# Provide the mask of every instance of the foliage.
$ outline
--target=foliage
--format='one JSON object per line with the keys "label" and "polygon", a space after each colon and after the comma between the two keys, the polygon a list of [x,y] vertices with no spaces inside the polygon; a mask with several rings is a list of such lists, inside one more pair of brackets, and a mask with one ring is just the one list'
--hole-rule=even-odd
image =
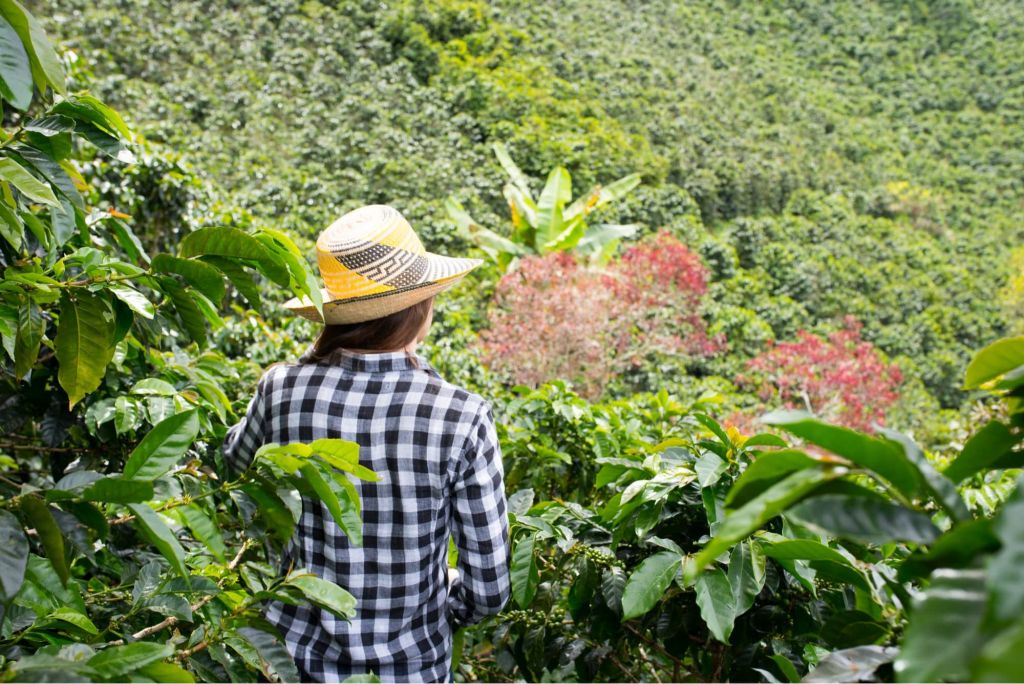
{"label": "foliage", "polygon": [[665,232],[631,247],[605,271],[585,266],[569,253],[555,253],[542,257],[525,257],[498,282],[489,316],[489,327],[480,333],[482,360],[498,373],[530,387],[561,377],[576,384],[584,397],[598,397],[611,379],[655,356],[699,357],[714,354],[720,345],[708,339],[698,309],[705,290],[705,270],[696,255]]}
{"label": "foliage", "polygon": [[550,171],[540,197],[534,198],[527,178],[511,158],[504,144],[495,142],[494,149],[496,156],[510,178],[503,191],[511,214],[512,232],[507,238],[476,223],[457,200],[451,197],[446,201],[446,208],[452,221],[463,230],[493,259],[504,269],[517,257],[528,254],[544,255],[550,252],[573,251],[589,256],[594,263],[606,264],[621,240],[636,233],[636,225],[597,224],[588,228],[587,217],[594,210],[622,198],[640,183],[639,174],[631,174],[603,186],[599,186],[572,201],[571,174],[562,166]]}
{"label": "foliage", "polygon": [[[0,153],[0,264],[0,332],[4,349],[2,472],[0,476],[0,589],[2,593],[0,640],[4,680],[120,681],[137,678],[159,681],[297,679],[296,669],[278,635],[261,617],[259,603],[268,598],[294,604],[312,602],[343,617],[354,615],[354,599],[343,589],[288,563],[271,564],[290,539],[302,509],[300,494],[324,499],[340,527],[357,543],[361,533],[357,492],[347,477],[376,478],[358,464],[357,444],[336,440],[262,448],[250,470],[230,478],[214,447],[237,416],[227,391],[238,378],[238,364],[208,346],[212,330],[223,329],[227,281],[246,298],[258,289],[254,272],[297,294],[311,292],[312,274],[289,237],[269,229],[248,233],[224,219],[215,225],[195,226],[153,211],[160,205],[131,198],[124,206],[142,209],[145,242],[137,237],[130,216],[116,209],[96,210],[88,201],[102,194],[123,200],[152,192],[140,174],[127,174],[129,189],[114,189],[103,179],[109,166],[92,155],[134,161],[132,134],[117,113],[88,93],[67,93],[61,62],[34,18],[13,0],[0,0],[0,43],[16,59],[0,64],[7,118]],[[158,186],[176,199],[189,196],[171,183]],[[159,157],[142,165],[166,173]],[[146,247],[169,250],[152,255]]]}
{"label": "foliage", "polygon": [[[1021,628],[1017,529],[1019,485],[993,517],[971,515],[956,484],[1021,465],[1024,338],[1009,338],[980,351],[967,371],[967,387],[989,386],[1004,395],[1009,415],[978,430],[943,473],[935,469],[914,441],[890,429],[871,435],[824,423],[802,411],[778,411],[762,418],[806,445],[792,445],[772,434],[746,435],[724,430],[705,413],[708,405],[674,406],[659,397],[654,416],[602,405],[586,406],[553,386],[524,398],[534,432],[548,434],[537,413],[555,418],[573,411],[576,425],[594,425],[590,446],[572,452],[570,485],[581,482],[574,501],[546,500],[529,487],[510,497],[513,520],[513,605],[500,619],[470,635],[468,648],[493,648],[493,663],[463,659],[466,675],[484,680],[518,676],[530,680],[612,680],[640,676],[666,680],[776,680],[851,681],[873,677],[915,681],[1016,678],[1020,664],[1013,650]],[[948,634],[964,634],[951,645]]]}
{"label": "foliage", "polygon": [[768,406],[779,401],[788,408],[802,408],[826,420],[858,430],[870,430],[873,424],[885,424],[885,411],[896,401],[902,376],[898,368],[885,360],[871,344],[860,338],[861,324],[851,317],[847,319],[845,329],[832,333],[826,341],[806,331],[798,332],[798,341],[778,343],[748,363],[751,376],[739,381],[755,387],[762,401]]}

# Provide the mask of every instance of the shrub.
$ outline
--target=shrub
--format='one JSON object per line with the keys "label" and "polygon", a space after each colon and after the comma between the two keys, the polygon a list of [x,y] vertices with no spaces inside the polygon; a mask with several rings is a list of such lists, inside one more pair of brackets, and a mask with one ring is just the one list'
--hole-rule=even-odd
{"label": "shrub", "polygon": [[561,377],[572,381],[583,396],[598,397],[613,376],[641,364],[652,355],[667,354],[691,358],[714,354],[722,344],[708,337],[698,308],[706,291],[706,270],[697,256],[667,233],[662,233],[629,249],[606,271],[585,268],[569,253],[558,253],[524,258],[516,270],[505,275],[498,284],[489,314],[489,328],[480,335],[484,362],[515,383],[534,386]]}
{"label": "shrub", "polygon": [[861,339],[861,324],[851,317],[847,317],[844,329],[834,332],[825,339],[804,330],[799,331],[797,341],[774,344],[766,351],[748,362],[748,368],[754,376],[738,378],[739,383],[756,386],[763,402],[780,401],[786,406],[804,408],[831,421],[856,429],[868,430],[873,422],[884,424],[885,412],[898,398],[898,388],[903,379],[900,370],[886,359],[872,344]]}

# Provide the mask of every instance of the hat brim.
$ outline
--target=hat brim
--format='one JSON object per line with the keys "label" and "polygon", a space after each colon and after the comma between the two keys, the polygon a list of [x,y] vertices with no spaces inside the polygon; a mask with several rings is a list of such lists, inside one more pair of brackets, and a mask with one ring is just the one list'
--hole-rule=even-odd
{"label": "hat brim", "polygon": [[344,298],[336,298],[325,288],[321,289],[323,317],[309,298],[293,298],[284,304],[285,308],[303,317],[316,322],[323,322],[329,325],[357,323],[377,319],[405,309],[440,293],[452,287],[483,262],[478,259],[451,259],[437,255],[430,255],[435,259],[459,263],[459,272],[450,276],[387,291],[358,297]]}

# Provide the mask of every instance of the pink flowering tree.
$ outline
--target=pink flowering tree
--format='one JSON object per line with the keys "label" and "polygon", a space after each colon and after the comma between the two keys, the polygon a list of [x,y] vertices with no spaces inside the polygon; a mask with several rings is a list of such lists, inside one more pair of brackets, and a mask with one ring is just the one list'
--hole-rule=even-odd
{"label": "pink flowering tree", "polygon": [[888,362],[874,346],[860,337],[861,324],[852,317],[847,317],[844,329],[834,332],[825,339],[805,331],[799,331],[797,341],[775,344],[748,363],[749,375],[738,377],[739,384],[757,389],[762,402],[781,403],[787,407],[805,409],[823,418],[857,430],[870,430],[873,423],[884,424],[886,412],[899,397],[898,389],[903,377],[896,365]]}
{"label": "pink flowering tree", "polygon": [[612,377],[642,362],[652,354],[669,354],[690,357],[715,353],[721,344],[708,338],[698,309],[706,288],[706,272],[698,257],[666,232],[629,248],[617,262],[602,270],[585,267],[571,253],[562,252],[523,258],[516,269],[506,274],[499,282],[488,314],[490,327],[481,333],[480,343],[484,360],[490,367],[517,384],[533,386],[558,378],[570,380],[584,397],[598,398]]}

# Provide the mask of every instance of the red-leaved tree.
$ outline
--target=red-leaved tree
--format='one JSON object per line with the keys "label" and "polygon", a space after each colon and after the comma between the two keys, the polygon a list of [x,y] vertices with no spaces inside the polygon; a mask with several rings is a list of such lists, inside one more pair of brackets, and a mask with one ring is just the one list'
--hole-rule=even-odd
{"label": "red-leaved tree", "polygon": [[873,345],[860,337],[861,324],[852,317],[847,317],[844,329],[834,332],[825,339],[805,331],[799,331],[797,341],[776,344],[747,364],[751,375],[738,377],[739,384],[756,388],[762,400],[771,403],[780,402],[787,407],[805,409],[823,418],[857,430],[870,430],[872,423],[884,424],[886,411],[897,399],[902,376],[895,364],[889,363]]}
{"label": "red-leaved tree", "polygon": [[525,258],[497,284],[494,302],[488,312],[490,326],[480,334],[483,357],[488,366],[519,384],[534,386],[553,379],[568,379],[583,396],[598,398],[611,378],[655,353],[695,356],[714,353],[720,345],[708,339],[699,311],[700,301],[706,290],[706,272],[698,257],[666,232],[627,249],[620,259],[602,271],[582,265],[572,254],[563,252]]}

